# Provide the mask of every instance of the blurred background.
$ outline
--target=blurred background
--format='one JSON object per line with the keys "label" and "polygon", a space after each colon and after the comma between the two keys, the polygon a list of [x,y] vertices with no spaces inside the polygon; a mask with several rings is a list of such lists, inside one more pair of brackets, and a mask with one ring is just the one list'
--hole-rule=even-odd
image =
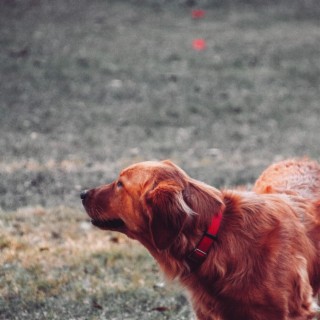
{"label": "blurred background", "polygon": [[[0,278],[0,319],[169,319],[189,319],[190,313],[184,296],[163,284],[160,275],[154,280],[155,266],[145,252],[123,238],[94,230],[87,221],[79,199],[79,191],[110,182],[123,167],[138,161],[158,159],[172,159],[193,177],[218,187],[250,186],[262,170],[271,163],[285,158],[307,156],[320,161],[320,5],[318,0],[282,0],[278,1],[240,0],[185,1],[145,0],[118,1],[104,0],[0,0],[0,248],[2,252]],[[139,262],[134,272],[125,269],[127,264],[134,265]]]}
{"label": "blurred background", "polygon": [[[115,177],[120,169],[131,163],[144,160],[170,158],[195,177],[218,187],[252,183],[262,169],[273,161],[289,157],[308,156],[319,159],[320,109],[320,58],[319,5],[317,1],[170,1],[150,0],[142,1],[70,0],[66,1],[16,0],[2,0],[0,4],[0,36],[1,42],[0,65],[1,82],[0,107],[0,149],[0,206],[4,211],[32,205],[54,206],[58,204],[79,205],[78,194],[81,188],[108,182]],[[194,39],[202,39],[206,42],[204,50],[195,50],[192,45]],[[205,10],[203,18],[192,18],[192,9]]]}

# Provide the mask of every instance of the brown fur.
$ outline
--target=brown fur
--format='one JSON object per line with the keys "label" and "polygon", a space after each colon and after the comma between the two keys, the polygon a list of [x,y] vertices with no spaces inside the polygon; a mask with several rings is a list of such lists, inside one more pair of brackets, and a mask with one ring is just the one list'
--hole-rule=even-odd
{"label": "brown fur", "polygon": [[[312,296],[319,290],[320,268],[319,256],[320,212],[320,202],[316,201],[306,201],[302,197],[283,194],[260,194],[227,190],[221,191],[191,178],[181,169],[169,161],[161,162],[144,162],[133,165],[123,171],[115,182],[88,191],[83,199],[83,203],[94,224],[102,229],[118,231],[141,242],[151,253],[169,279],[178,279],[189,291],[192,304],[198,320],[294,320],[311,319],[314,313],[312,309]],[[205,261],[198,268],[193,268],[187,258],[198,242],[209,225],[213,215],[217,214],[221,209],[224,213],[217,239],[212,246]]]}
{"label": "brown fur", "polygon": [[307,198],[318,200],[320,199],[320,166],[318,162],[306,159],[293,159],[281,161],[270,166],[263,172],[257,180],[254,187],[254,191],[258,193],[281,193],[301,196]]}

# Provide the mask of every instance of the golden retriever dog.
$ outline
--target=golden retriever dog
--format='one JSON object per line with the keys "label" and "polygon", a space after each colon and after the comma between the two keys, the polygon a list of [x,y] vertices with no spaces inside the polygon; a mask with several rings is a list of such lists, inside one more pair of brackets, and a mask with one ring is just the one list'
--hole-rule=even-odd
{"label": "golden retriever dog", "polygon": [[137,163],[123,170],[114,182],[81,193],[82,202],[94,225],[102,229],[121,232],[138,241],[147,248],[169,279],[177,279],[189,292],[190,299],[198,320],[299,320],[312,319],[314,314],[313,305],[313,297],[320,289],[320,201],[316,198],[308,201],[297,194],[271,194],[230,190],[219,190],[189,177],[184,171],[170,161]]}

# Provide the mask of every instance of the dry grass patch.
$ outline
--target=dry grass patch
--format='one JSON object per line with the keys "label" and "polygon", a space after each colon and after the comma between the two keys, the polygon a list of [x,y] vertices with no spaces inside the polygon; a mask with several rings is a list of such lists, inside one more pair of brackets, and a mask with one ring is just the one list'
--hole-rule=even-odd
{"label": "dry grass patch", "polygon": [[123,236],[97,230],[92,227],[85,214],[73,209],[62,207],[46,210],[39,207],[22,209],[11,213],[1,212],[0,261],[0,319],[43,319],[44,315],[48,319],[62,318],[109,319],[159,319],[169,319],[174,314],[180,314],[179,319],[187,319],[189,311],[185,298],[178,293],[175,288],[165,286],[152,259],[141,246]]}

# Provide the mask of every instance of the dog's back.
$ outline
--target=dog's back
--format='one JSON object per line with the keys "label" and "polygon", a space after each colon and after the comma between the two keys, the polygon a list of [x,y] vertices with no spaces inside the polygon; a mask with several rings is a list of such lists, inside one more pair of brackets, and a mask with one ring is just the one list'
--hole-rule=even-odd
{"label": "dog's back", "polygon": [[[320,163],[307,159],[293,159],[279,162],[268,167],[260,176],[253,187],[253,191],[259,194],[271,193],[288,195],[288,200],[293,202],[294,206],[298,208],[297,212],[299,215],[301,222],[305,225],[308,236],[313,242],[315,247],[319,248],[318,243],[320,242]],[[320,282],[319,278],[320,272],[320,261],[313,264],[314,270],[310,276],[310,280],[315,294],[320,290]],[[318,254],[320,254],[320,250],[318,248]]]}
{"label": "dog's back", "polygon": [[255,184],[253,190],[257,193],[282,193],[291,195],[295,195],[314,200],[320,200],[320,165],[318,162],[307,159],[299,159],[297,160],[287,160],[271,165],[260,175]]}

